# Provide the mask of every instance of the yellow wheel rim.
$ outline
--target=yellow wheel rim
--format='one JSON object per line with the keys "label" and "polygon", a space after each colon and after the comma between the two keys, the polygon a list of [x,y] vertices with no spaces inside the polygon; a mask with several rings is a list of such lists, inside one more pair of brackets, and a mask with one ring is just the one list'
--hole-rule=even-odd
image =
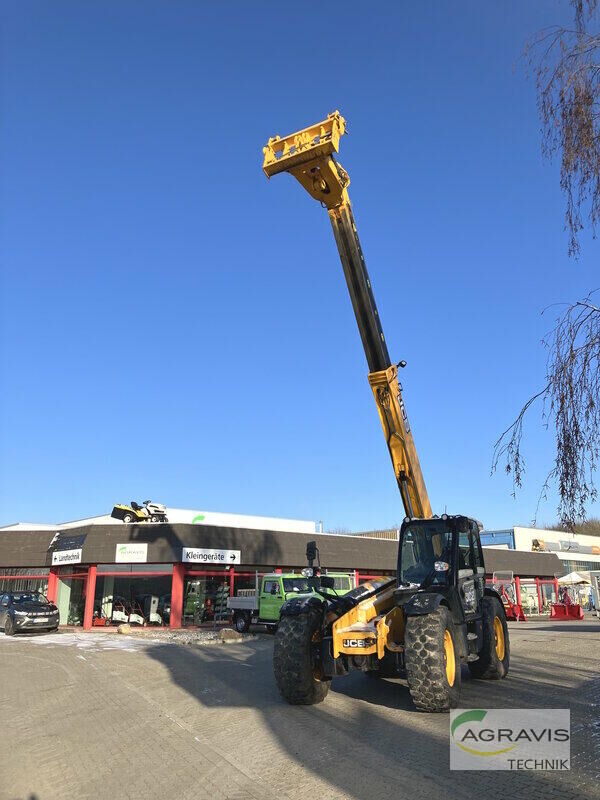
{"label": "yellow wheel rim", "polygon": [[448,684],[452,687],[455,681],[456,667],[455,655],[453,643],[450,631],[446,629],[444,635],[444,657],[446,676]]}
{"label": "yellow wheel rim", "polygon": [[502,661],[505,655],[505,639],[503,627],[501,619],[497,616],[495,616],[494,621],[495,648],[498,659]]}

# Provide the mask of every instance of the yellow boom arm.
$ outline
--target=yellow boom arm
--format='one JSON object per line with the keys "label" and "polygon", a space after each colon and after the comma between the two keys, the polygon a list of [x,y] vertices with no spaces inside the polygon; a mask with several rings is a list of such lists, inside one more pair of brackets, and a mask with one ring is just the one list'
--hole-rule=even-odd
{"label": "yellow boom arm", "polygon": [[347,190],[350,182],[348,174],[336,161],[334,156],[339,150],[339,143],[346,130],[345,119],[336,111],[319,123],[287,136],[270,138],[263,150],[264,158],[263,169],[268,178],[283,171],[291,173],[314,199],[318,200],[327,210],[333,229],[369,368],[369,380],[378,410],[406,514],[411,517],[432,517],[431,508],[402,397],[396,366],[391,363],[359,239]]}

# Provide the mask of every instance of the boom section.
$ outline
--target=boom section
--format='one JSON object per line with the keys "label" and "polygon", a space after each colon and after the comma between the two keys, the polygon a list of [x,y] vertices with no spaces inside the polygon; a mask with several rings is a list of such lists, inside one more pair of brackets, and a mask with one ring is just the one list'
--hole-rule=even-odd
{"label": "boom section", "polygon": [[345,119],[336,111],[321,122],[285,137],[271,137],[263,150],[264,158],[263,169],[268,178],[283,171],[292,174],[309,194],[327,209],[338,249],[369,369],[369,380],[375,399],[406,514],[411,517],[427,518],[433,516],[420,465],[402,397],[396,366],[391,362],[347,191],[350,181],[348,174],[335,159],[334,155],[339,151],[339,142],[346,129]]}

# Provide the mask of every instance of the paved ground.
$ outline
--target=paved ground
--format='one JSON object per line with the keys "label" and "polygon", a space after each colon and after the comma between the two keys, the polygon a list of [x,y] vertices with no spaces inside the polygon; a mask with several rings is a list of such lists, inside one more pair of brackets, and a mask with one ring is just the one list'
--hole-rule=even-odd
{"label": "paved ground", "polygon": [[531,623],[511,625],[512,661],[510,678],[500,683],[463,680],[463,706],[571,707],[573,735],[573,768],[570,773],[448,772],[448,716],[415,713],[403,682],[371,680],[359,673],[334,681],[326,702],[316,707],[289,707],[279,699],[271,673],[272,638],[264,635],[243,644],[193,646],[101,633],[6,638],[0,635],[0,800],[71,798],[213,800],[244,800],[248,798],[394,800],[398,798],[511,798],[578,798],[584,800],[600,798],[600,621],[577,623]]}

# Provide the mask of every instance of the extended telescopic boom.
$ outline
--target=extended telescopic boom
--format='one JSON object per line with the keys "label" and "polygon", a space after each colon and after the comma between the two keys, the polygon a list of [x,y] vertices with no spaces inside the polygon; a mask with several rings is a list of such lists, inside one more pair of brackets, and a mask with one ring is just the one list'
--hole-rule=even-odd
{"label": "extended telescopic boom", "polygon": [[340,137],[345,133],[346,123],[337,110],[321,122],[285,137],[274,136],[263,149],[264,159],[263,168],[268,178],[281,172],[290,172],[314,198],[327,209],[333,229],[369,369],[369,381],[373,391],[405,510],[408,517],[432,517],[431,508],[406,412],[397,375],[397,366],[391,363],[359,239],[347,190],[350,180],[348,174],[334,159],[334,153],[338,153]]}

